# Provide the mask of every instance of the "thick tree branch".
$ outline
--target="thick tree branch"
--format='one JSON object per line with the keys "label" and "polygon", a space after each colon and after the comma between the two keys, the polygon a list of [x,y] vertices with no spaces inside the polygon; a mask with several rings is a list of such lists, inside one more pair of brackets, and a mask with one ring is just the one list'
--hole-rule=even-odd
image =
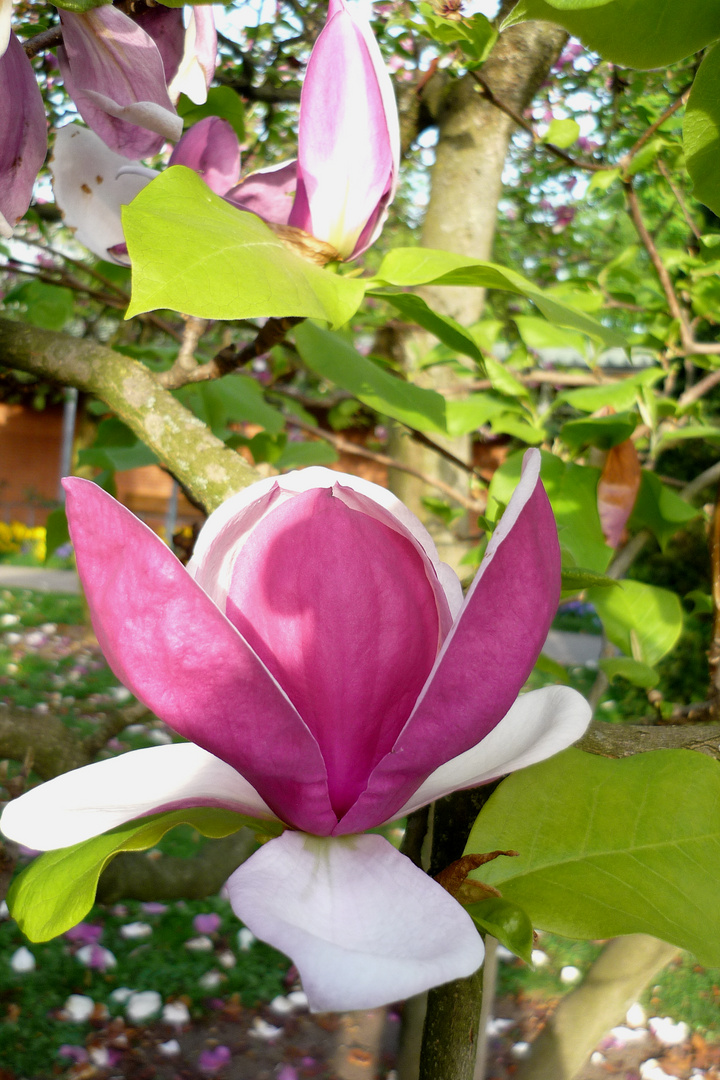
{"label": "thick tree branch", "polygon": [[657,749],[683,749],[694,750],[720,760],[720,723],[706,724],[701,723],[676,726],[662,725],[657,726],[643,725],[616,724],[594,720],[589,729],[576,746],[589,753],[611,758],[622,758]]}
{"label": "thick tree branch", "polygon": [[26,371],[99,397],[152,449],[198,504],[210,512],[231,495],[256,480],[257,474],[238,453],[229,449],[196,417],[159,384],[157,378],[142,364],[99,344],[0,318],[0,362],[8,367]]}

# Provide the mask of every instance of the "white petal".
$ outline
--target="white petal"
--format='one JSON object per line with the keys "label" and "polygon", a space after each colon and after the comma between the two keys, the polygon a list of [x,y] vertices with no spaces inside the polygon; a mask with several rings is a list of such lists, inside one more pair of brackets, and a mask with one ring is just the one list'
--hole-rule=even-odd
{"label": "white petal", "polygon": [[[416,516],[388,490],[361,478],[319,466],[314,466],[257,482],[230,498],[212,513],[199,534],[192,558],[186,567],[219,607],[224,610],[232,566],[245,538],[265,514],[295,494],[315,488],[326,488],[339,484],[368,498],[398,522],[402,530],[410,536],[432,565],[446,597],[452,620],[456,617],[463,603],[462,587],[454,571],[439,560],[436,548],[431,536]],[[220,565],[208,559],[208,555],[217,538],[226,531],[229,535],[221,546],[224,553],[231,556]],[[252,506],[277,489],[277,497],[258,515],[243,516]],[[379,519],[388,524],[387,516],[378,515]]]}
{"label": "white petal", "polygon": [[424,782],[395,816],[400,817],[455,790],[477,786],[550,757],[569,746],[582,736],[590,721],[593,712],[586,700],[572,688],[552,685],[520,696],[502,720],[480,743],[436,769]]}
{"label": "white petal", "polygon": [[344,1011],[378,1007],[405,998],[442,983],[472,974],[481,964],[484,953],[482,942],[468,914],[445,890],[377,834],[322,839],[289,830],[260,849],[233,874],[226,885],[234,911],[256,935],[286,953],[297,964],[312,1011]]}
{"label": "white petal", "polygon": [[155,102],[149,101],[139,101],[122,106],[106,95],[95,90],[84,89],[83,94],[95,105],[111,116],[149,130],[163,136],[174,143],[182,136],[183,122],[181,117]]}
{"label": "white petal", "polygon": [[0,57],[4,54],[8,46],[11,30],[12,0],[0,0]]}
{"label": "white petal", "polygon": [[50,850],[67,846],[89,839],[137,817],[163,809],[197,805],[220,806],[255,817],[275,820],[270,810],[251,785],[230,766],[194,744],[182,743],[132,751],[64,774],[32,789],[7,805],[0,820],[0,827],[7,837],[37,850]]}
{"label": "white petal", "polygon": [[76,124],[68,124],[56,133],[53,157],[50,163],[56,200],[66,224],[75,234],[76,239],[101,259],[110,259],[108,249],[124,241],[121,219],[121,206],[129,203],[149,181],[147,175],[119,175],[120,170],[128,166],[128,159],[110,150],[95,132]]}

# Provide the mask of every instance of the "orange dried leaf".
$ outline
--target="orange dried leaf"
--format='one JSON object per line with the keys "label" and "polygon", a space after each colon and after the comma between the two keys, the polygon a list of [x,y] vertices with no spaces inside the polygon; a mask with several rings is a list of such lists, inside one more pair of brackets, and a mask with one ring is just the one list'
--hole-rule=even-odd
{"label": "orange dried leaf", "polygon": [[630,440],[625,440],[608,451],[598,484],[597,495],[598,510],[603,533],[607,543],[614,548],[618,547],[623,537],[626,525],[634,506],[641,482],[642,474],[639,458],[634,443]]}

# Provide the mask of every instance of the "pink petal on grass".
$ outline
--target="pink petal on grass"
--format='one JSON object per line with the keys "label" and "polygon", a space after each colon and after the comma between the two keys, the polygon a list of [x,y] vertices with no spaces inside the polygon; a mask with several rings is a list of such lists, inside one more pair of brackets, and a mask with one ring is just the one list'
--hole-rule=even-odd
{"label": "pink petal on grass", "polygon": [[240,171],[240,151],[237,137],[229,122],[218,117],[212,116],[203,119],[191,126],[177,144],[168,162],[168,166],[183,165],[193,169],[216,194],[222,195],[237,182]]}
{"label": "pink petal on grass", "polygon": [[0,99],[4,103],[0,113],[0,236],[10,237],[15,226],[24,215],[31,201],[34,183],[45,157],[47,146],[47,126],[44,105],[33,68],[16,36],[11,33],[6,48],[0,51]]}
{"label": "pink petal on grass", "polygon": [[325,767],[317,743],[287,697],[255,653],[156,535],[122,506],[93,483],[75,478],[64,481],[71,535],[97,638],[115,675],[157,715],[178,732],[238,770],[280,818],[293,826],[322,834],[331,829],[336,821],[329,802]]}
{"label": "pink petal on grass", "polygon": [[487,736],[475,746],[442,765],[431,774],[397,813],[398,817],[404,816],[425,805],[454,791],[480,785],[548,758],[570,746],[583,735],[592,717],[592,711],[588,703],[577,691],[565,686],[550,686],[520,696],[506,715]]}
{"label": "pink petal on grass", "polygon": [[277,224],[287,224],[292,210],[297,178],[297,162],[293,160],[269,168],[252,173],[231,189],[225,192],[225,198],[241,209],[254,213],[265,221]]}
{"label": "pink petal on grass", "polygon": [[[351,14],[343,0],[330,0],[327,23],[316,42],[309,61],[302,90],[298,135],[298,192],[290,223],[333,245],[344,259],[353,255],[368,222],[376,215],[380,201],[387,203],[393,194],[399,156],[399,130],[396,105],[391,83],[376,42],[366,21]],[[328,109],[328,94],[331,87],[332,108]]]}
{"label": "pink petal on grass", "polygon": [[376,768],[366,790],[335,832],[359,832],[394,816],[423,780],[440,765],[481,742],[509,710],[527,678],[541,650],[557,607],[560,590],[560,555],[554,516],[539,477],[540,455],[536,450],[526,453],[523,475],[495,532],[454,626],[444,643],[433,670],[406,725],[389,754]]}
{"label": "pink petal on grass", "polygon": [[182,120],[176,113],[168,94],[162,58],[153,40],[138,24],[112,5],[107,5],[79,14],[60,10],[64,44],[58,48],[58,61],[65,84],[82,117],[110,148],[126,157],[140,159],[157,153],[167,139],[177,140],[182,132]]}
{"label": "pink petal on grass", "polygon": [[[53,155],[50,164],[56,201],[67,227],[75,234],[75,238],[100,258],[128,265],[121,219],[121,207],[128,204],[150,181],[153,172],[137,164],[138,173],[119,172],[129,165],[126,157],[113,153],[93,131],[74,123],[65,126],[56,133]],[[121,247],[125,254],[115,254]]]}
{"label": "pink petal on grass", "polygon": [[35,787],[6,805],[0,824],[6,836],[24,843],[30,840],[42,851],[71,845],[101,834],[126,822],[158,811],[196,806],[214,806],[232,810],[259,819],[275,819],[273,814],[254,788],[228,764],[192,743],[179,743],[133,751],[71,771]]}
{"label": "pink petal on grass", "polygon": [[446,891],[379,835],[354,836],[336,840],[288,832],[264,845],[232,875],[227,884],[232,909],[258,937],[286,953],[298,967],[312,1011],[341,1011],[373,1008],[404,999],[440,983],[471,975],[481,964],[484,952],[482,941],[467,913]]}
{"label": "pink petal on grass", "polygon": [[331,801],[338,816],[347,811],[364,788],[373,765],[390,750],[409,714],[434,662],[439,642],[439,620],[435,595],[427,579],[425,563],[409,540],[369,515],[345,504],[340,485],[302,493],[279,505],[254,528],[234,565],[226,613],[281,685],[319,743],[327,769]]}

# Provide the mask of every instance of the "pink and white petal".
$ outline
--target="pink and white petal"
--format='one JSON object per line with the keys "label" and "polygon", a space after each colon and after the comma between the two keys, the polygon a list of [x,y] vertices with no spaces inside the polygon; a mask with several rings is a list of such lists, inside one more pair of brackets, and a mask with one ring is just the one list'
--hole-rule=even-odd
{"label": "pink and white petal", "polygon": [[11,31],[12,0],[0,0],[0,57],[2,57],[7,49],[10,37]]}
{"label": "pink and white petal", "polygon": [[345,1011],[378,1007],[406,998],[453,979],[469,976],[481,965],[484,953],[482,941],[467,912],[440,886],[379,835],[355,836],[334,840],[287,832],[266,844],[230,876],[227,887],[232,908],[255,935],[286,953],[297,965],[312,1011]]}
{"label": "pink and white petal", "polygon": [[136,163],[137,173],[129,171],[127,158],[115,153],[107,147],[101,138],[92,131],[77,124],[68,124],[57,131],[52,158],[50,164],[56,201],[67,227],[74,232],[76,239],[100,258],[113,260],[127,265],[129,261],[126,256],[116,258],[111,249],[124,243],[121,219],[121,207],[128,204],[157,173]]}
{"label": "pink and white petal", "polygon": [[425,805],[454,791],[478,786],[548,758],[572,745],[583,735],[592,717],[590,705],[576,690],[563,686],[550,686],[522,695],[495,728],[474,747],[442,765],[429,776],[395,816],[402,817]]}
{"label": "pink and white petal", "polygon": [[237,182],[240,171],[240,150],[236,133],[230,124],[225,120],[215,116],[209,116],[192,125],[176,145],[167,166],[183,165],[194,170],[216,194],[222,195]]}
{"label": "pink and white petal", "polygon": [[[355,492],[364,497],[363,511],[374,515],[381,522],[412,541],[428,562],[428,579],[433,587],[438,580],[444,591],[451,619],[455,618],[463,603],[462,587],[457,576],[452,569],[440,561],[431,536],[416,516],[388,490],[361,478],[326,468],[315,466],[266,479],[248,487],[222,504],[209,518],[200,532],[188,570],[223,610],[230,585],[233,563],[251,531],[272,509],[296,494],[319,488],[337,487],[346,492],[342,497],[349,506],[352,501],[350,493]],[[444,612],[440,610],[444,636],[446,630]]]}
{"label": "pink and white petal", "polygon": [[337,822],[329,801],[326,769],[316,741],[286,695],[251,648],[154,533],[95,484],[74,477],[64,481],[71,538],[97,638],[115,675],[174,730],[234,767],[248,780],[279,818],[295,827],[325,835]]}
{"label": "pink and white petal", "polygon": [[7,805],[0,820],[0,828],[8,838],[36,850],[51,850],[82,842],[134,819],[161,811],[196,806],[220,807],[263,820],[277,820],[254,788],[228,764],[192,743],[181,743],[133,751],[65,773],[32,789]]}
{"label": "pink and white petal", "polygon": [[[302,89],[298,133],[298,197],[289,222],[333,245],[343,258],[351,256],[367,223],[394,182],[399,138],[390,133],[397,124],[397,110],[390,80],[371,31],[362,19],[352,15],[343,0],[330,0],[327,22],[313,48]],[[333,110],[327,111],[328,85],[333,88]]]}
{"label": "pink and white petal", "polygon": [[157,46],[162,58],[166,81],[169,85],[179,68],[184,53],[185,29],[183,18],[183,8],[170,8],[158,4],[135,12],[133,18],[153,40]]}
{"label": "pink and white petal", "polygon": [[33,68],[15,34],[11,34],[5,46],[0,52],[0,100],[4,103],[0,113],[0,236],[10,237],[14,227],[26,212],[31,200],[36,177],[43,163],[47,148],[47,125],[44,105]]}
{"label": "pink and white petal", "polygon": [[421,783],[437,767],[474,746],[489,734],[511,707],[539,655],[556,610],[560,591],[560,553],[554,516],[539,477],[540,454],[528,450],[521,479],[487,549],[485,557],[413,711],[391,752],[374,770],[366,790],[336,832],[359,832],[395,815]]}
{"label": "pink and white petal", "polygon": [[190,7],[187,26],[185,30],[183,54],[176,72],[169,84],[168,89],[171,98],[175,103],[182,92],[196,104],[203,104],[207,99],[207,92],[214,76],[217,58],[217,37],[213,11],[210,5]]}
{"label": "pink and white petal", "polygon": [[167,138],[178,139],[182,132],[182,124],[168,95],[162,57],[153,39],[136,23],[116,7],[105,5],[80,14],[60,10],[64,44],[58,48],[58,61],[65,84],[82,117],[110,148],[126,157],[139,159],[157,153]]}
{"label": "pink and white petal", "polygon": [[254,213],[265,221],[276,224],[287,224],[293,205],[296,187],[297,163],[294,159],[247,175],[243,180],[225,194],[225,198],[240,209]]}

